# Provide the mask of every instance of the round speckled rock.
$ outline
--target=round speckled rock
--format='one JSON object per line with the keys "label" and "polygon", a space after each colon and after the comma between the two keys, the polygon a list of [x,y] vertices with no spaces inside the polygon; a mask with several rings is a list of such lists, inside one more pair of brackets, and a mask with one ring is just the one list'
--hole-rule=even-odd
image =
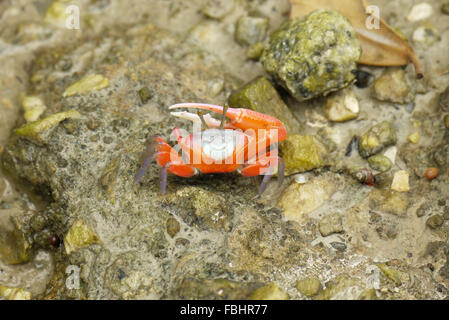
{"label": "round speckled rock", "polygon": [[277,82],[289,91],[291,95],[300,101],[308,100],[320,95],[324,95],[345,87],[352,83],[355,79],[354,71],[361,54],[361,48],[354,29],[351,24],[343,15],[334,11],[317,10],[303,18],[291,19],[284,23],[271,37],[269,45],[262,56],[261,60],[265,69],[273,78]]}

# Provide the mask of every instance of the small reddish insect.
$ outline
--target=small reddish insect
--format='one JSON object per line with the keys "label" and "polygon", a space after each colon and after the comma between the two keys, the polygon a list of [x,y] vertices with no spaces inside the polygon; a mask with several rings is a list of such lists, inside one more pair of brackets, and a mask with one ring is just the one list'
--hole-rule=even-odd
{"label": "small reddish insect", "polygon": [[161,194],[164,195],[166,190],[167,172],[183,177],[190,177],[200,173],[227,173],[237,171],[245,176],[251,176],[264,175],[259,191],[259,196],[263,193],[271,176],[277,167],[279,184],[282,184],[284,172],[284,163],[277,153],[277,143],[287,138],[287,132],[283,123],[274,117],[247,109],[239,108],[232,108],[206,104],[184,103],[171,106],[169,109],[188,108],[205,110],[215,112],[222,115],[221,121],[214,118],[209,114],[204,115],[199,111],[195,114],[184,111],[170,113],[174,116],[189,120],[204,126],[205,130],[199,130],[182,137],[180,128],[172,130],[182,154],[181,156],[178,152],[159,136],[152,137],[147,140],[147,148],[141,159],[142,164],[133,181],[138,184],[154,157],[161,168],[160,179]]}
{"label": "small reddish insect", "polygon": [[60,241],[59,237],[55,234],[50,237],[49,241],[52,246],[56,248],[60,245]]}

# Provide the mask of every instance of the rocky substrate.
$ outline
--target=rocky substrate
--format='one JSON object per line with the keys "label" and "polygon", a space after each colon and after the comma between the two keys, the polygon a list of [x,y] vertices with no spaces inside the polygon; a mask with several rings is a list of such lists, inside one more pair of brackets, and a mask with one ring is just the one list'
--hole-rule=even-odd
{"label": "rocky substrate", "polygon": [[[442,299],[448,297],[449,273],[449,123],[448,57],[439,57],[438,67],[431,63],[439,47],[447,44],[447,30],[438,41],[415,44],[430,73],[422,80],[415,79],[413,68],[362,68],[337,85],[312,95],[317,97],[309,101],[289,95],[269,72],[265,73],[258,59],[270,54],[270,36],[285,19],[288,1],[184,1],[174,1],[171,9],[154,0],[155,9],[148,12],[101,1],[83,1],[81,6],[91,14],[84,18],[81,31],[71,38],[58,25],[58,1],[29,8],[32,21],[15,20],[1,35],[4,49],[17,55],[0,53],[4,62],[23,60],[24,64],[5,63],[3,69],[19,77],[14,83],[4,75],[0,86],[6,94],[0,104],[1,114],[12,118],[7,132],[15,128],[9,139],[1,138],[1,163],[8,178],[0,177],[1,208],[0,225],[0,260],[9,266],[0,273],[0,296],[7,298],[66,299],[70,298],[95,299]],[[203,102],[251,109],[279,117],[286,125],[289,135],[280,145],[280,153],[285,160],[287,176],[281,189],[273,178],[263,196],[256,198],[260,178],[245,178],[236,173],[203,175],[187,179],[169,175],[166,196],[159,193],[159,168],[154,162],[139,184],[132,183],[147,137],[158,134],[169,141],[173,127],[190,128],[191,124],[170,116],[167,107],[179,102]],[[377,1],[390,17],[391,22],[411,38],[419,25],[393,14],[405,9],[386,1]],[[68,266],[79,268],[81,285],[77,289],[66,285]],[[27,272],[42,282],[22,281],[3,276],[5,272],[20,278]],[[433,19],[443,19],[436,1],[429,1],[435,8]],[[7,22],[15,14],[12,8],[2,10]],[[30,264],[39,265],[42,271],[25,272]],[[13,198],[10,183],[22,186]]]}

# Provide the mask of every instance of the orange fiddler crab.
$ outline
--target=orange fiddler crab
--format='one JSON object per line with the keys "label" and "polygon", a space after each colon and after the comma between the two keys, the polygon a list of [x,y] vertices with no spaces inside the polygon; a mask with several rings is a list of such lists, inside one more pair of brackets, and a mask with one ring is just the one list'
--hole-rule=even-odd
{"label": "orange fiddler crab", "polygon": [[[153,136],[147,140],[147,147],[141,158],[141,166],[134,178],[135,184],[140,181],[154,157],[161,168],[160,179],[160,185],[161,195],[165,194],[167,182],[167,172],[183,177],[190,177],[200,173],[228,173],[236,170],[244,176],[251,176],[264,175],[258,195],[263,193],[271,176],[277,169],[279,184],[282,184],[284,173],[284,163],[277,153],[277,144],[286,138],[287,132],[283,123],[274,117],[248,109],[224,107],[215,105],[194,103],[183,103],[170,106],[170,110],[185,108],[197,109],[197,114],[184,111],[178,112],[171,112],[171,115],[192,121],[194,125],[194,132],[183,136],[179,128],[173,129],[173,134],[178,144],[174,149],[161,136]],[[221,114],[221,121],[214,118],[209,114],[203,115],[201,109]],[[182,152],[181,156],[175,148]]]}

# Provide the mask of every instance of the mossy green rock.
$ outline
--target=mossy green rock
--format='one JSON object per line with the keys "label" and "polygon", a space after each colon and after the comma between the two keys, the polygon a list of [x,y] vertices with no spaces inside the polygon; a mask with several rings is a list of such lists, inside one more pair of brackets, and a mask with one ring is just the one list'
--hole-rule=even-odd
{"label": "mossy green rock", "polygon": [[287,90],[299,101],[311,99],[317,96],[324,95],[347,86],[355,80],[354,70],[361,54],[361,48],[354,29],[348,19],[341,14],[334,11],[317,10],[302,18],[296,18],[286,21],[271,37],[269,47],[264,51],[261,60],[266,71],[282,86]]}
{"label": "mossy green rock", "polygon": [[291,297],[281,289],[274,283],[271,283],[254,291],[251,295],[249,299],[250,300],[287,300]]}
{"label": "mossy green rock", "polygon": [[374,155],[367,159],[368,163],[369,163],[371,168],[378,171],[385,172],[392,168],[392,164],[391,160],[387,157],[383,155]]}
{"label": "mossy green rock", "polygon": [[379,152],[388,146],[396,144],[397,140],[395,128],[387,121],[383,121],[369,129],[365,134],[361,137],[359,145],[359,152],[362,157],[367,158]]}
{"label": "mossy green rock", "polygon": [[280,154],[285,162],[286,170],[286,174],[291,174],[303,172],[318,168],[325,165],[323,158],[325,154],[325,147],[316,139],[310,135],[303,135],[295,134],[293,135],[289,135],[286,140],[282,141],[280,145]]}
{"label": "mossy green rock", "polygon": [[255,79],[246,85],[241,89],[232,95],[228,100],[229,105],[234,108],[244,108],[267,114],[275,117],[282,121],[286,127],[289,134],[299,131],[299,124],[295,117],[280,97],[278,93],[271,83],[263,76]]}
{"label": "mossy green rock", "polygon": [[298,281],[297,280],[296,286],[297,290],[302,294],[308,297],[312,297],[319,293],[322,289],[321,281],[317,278],[305,278]]}

